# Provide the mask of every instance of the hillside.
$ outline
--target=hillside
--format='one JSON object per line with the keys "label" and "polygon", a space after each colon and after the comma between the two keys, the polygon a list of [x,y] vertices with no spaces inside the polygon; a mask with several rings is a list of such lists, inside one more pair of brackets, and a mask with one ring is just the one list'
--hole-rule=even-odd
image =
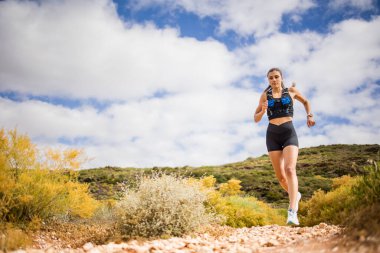
{"label": "hillside", "polygon": [[[79,181],[89,183],[91,192],[96,198],[101,199],[118,198],[123,188],[122,182],[128,185],[133,185],[138,174],[161,170],[169,173],[173,172],[198,178],[203,176],[212,175],[216,178],[218,183],[222,183],[227,181],[232,178],[236,178],[242,181],[243,190],[249,195],[255,196],[258,198],[274,205],[284,207],[287,202],[286,194],[280,187],[275,176],[267,154],[256,158],[250,157],[244,161],[217,166],[188,167],[190,166],[172,168],[168,167],[140,168],[129,168],[109,167],[89,169],[80,171]],[[316,147],[306,148],[300,149],[297,167],[297,172],[299,179],[299,186],[304,200],[310,198],[315,190],[320,189],[327,191],[331,189],[332,179],[338,177],[345,175],[357,175],[365,173],[362,167],[368,164],[368,160],[380,160],[380,145],[374,144],[372,145],[324,145]]]}

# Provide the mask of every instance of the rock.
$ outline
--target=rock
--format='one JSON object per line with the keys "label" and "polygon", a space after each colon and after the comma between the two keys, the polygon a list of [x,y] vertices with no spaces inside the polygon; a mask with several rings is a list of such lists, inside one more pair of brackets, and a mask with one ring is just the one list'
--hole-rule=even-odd
{"label": "rock", "polygon": [[86,252],[90,253],[101,253],[102,251],[98,248],[92,248],[88,251]]}
{"label": "rock", "polygon": [[89,242],[85,244],[84,244],[82,248],[83,248],[84,251],[88,251],[92,249],[93,247],[94,249],[94,245],[90,242]]}
{"label": "rock", "polygon": [[276,246],[281,244],[276,240],[272,239],[270,240],[263,245],[263,246],[267,247],[271,247]]}

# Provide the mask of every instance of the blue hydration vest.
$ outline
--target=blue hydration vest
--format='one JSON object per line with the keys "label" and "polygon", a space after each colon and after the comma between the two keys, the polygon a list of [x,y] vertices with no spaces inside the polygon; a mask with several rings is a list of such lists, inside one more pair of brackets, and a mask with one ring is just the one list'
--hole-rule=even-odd
{"label": "blue hydration vest", "polygon": [[272,90],[271,86],[267,91],[267,96],[268,104],[267,115],[269,119],[270,120],[276,118],[285,117],[289,117],[287,116],[293,117],[293,102],[288,90],[288,88],[283,88],[281,98],[273,98]]}

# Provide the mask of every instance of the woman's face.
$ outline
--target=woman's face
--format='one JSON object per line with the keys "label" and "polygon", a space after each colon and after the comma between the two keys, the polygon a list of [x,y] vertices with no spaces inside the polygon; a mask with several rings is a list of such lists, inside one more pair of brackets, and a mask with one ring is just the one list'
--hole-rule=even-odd
{"label": "woman's face", "polygon": [[270,85],[271,85],[272,88],[279,88],[281,87],[282,79],[281,73],[279,71],[273,70],[275,71],[269,72],[267,77]]}

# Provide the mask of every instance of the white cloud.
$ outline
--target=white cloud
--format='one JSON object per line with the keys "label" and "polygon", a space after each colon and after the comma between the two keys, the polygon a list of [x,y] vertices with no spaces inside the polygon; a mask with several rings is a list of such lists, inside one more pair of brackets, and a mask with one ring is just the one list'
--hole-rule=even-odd
{"label": "white cloud", "polygon": [[199,1],[189,0],[134,0],[129,4],[130,8],[139,9],[149,7],[153,5],[162,5],[170,9],[182,8],[189,12],[193,12],[201,17],[209,16],[217,18],[220,22],[219,28],[221,32],[225,32],[231,30],[243,36],[255,35],[259,37],[268,35],[275,32],[279,29],[283,15],[292,13],[295,14],[301,13],[315,6],[312,0],[298,0],[278,1],[258,0],[254,1],[248,0],[242,0],[238,1],[232,0],[222,0],[218,1],[212,0]]}
{"label": "white cloud", "polygon": [[375,59],[380,59],[380,52],[379,48],[380,38],[377,34],[373,32],[380,24],[380,18],[375,18],[371,21],[355,20],[347,20],[333,26],[331,33],[324,35],[310,32],[287,34],[278,33],[260,40],[255,44],[238,51],[240,55],[251,68],[251,73],[258,75],[274,65],[283,67],[286,78],[304,80],[308,89],[315,87],[332,90],[341,90],[348,91],[356,87],[365,81],[372,80],[377,80],[380,76],[379,66]]}
{"label": "white cloud", "polygon": [[[28,134],[42,145],[53,145],[62,139],[74,143],[79,139],[90,157],[94,157],[93,166],[117,165],[122,166],[144,166],[218,163],[218,161],[231,161],[235,147],[247,134],[239,134],[240,128],[246,125],[245,120],[252,115],[253,105],[252,98],[258,99],[258,94],[245,89],[237,89],[230,85],[244,75],[245,68],[238,65],[235,56],[222,43],[215,41],[199,41],[189,38],[180,38],[176,29],[159,29],[152,25],[126,24],[121,22],[110,1],[44,1],[39,4],[35,2],[0,2],[0,37],[5,38],[0,47],[0,91],[8,91],[44,96],[80,98],[93,98],[110,102],[107,108],[100,111],[90,106],[71,108],[25,98],[18,102],[1,98],[0,117],[1,127],[11,128],[15,127]],[[157,91],[164,91],[164,97],[160,99],[151,95]]]}
{"label": "white cloud", "polygon": [[[53,144],[59,137],[73,142],[80,137],[84,141],[77,146],[84,147],[89,156],[94,158],[89,165],[94,166],[116,165],[121,166],[135,166],[139,167],[161,165],[168,165],[172,166],[217,164],[244,159],[249,156],[249,151],[262,152],[263,143],[254,142],[259,136],[263,127],[259,125],[254,125],[251,119],[255,105],[253,101],[258,100],[259,94],[245,89],[227,88],[225,89],[213,89],[206,92],[179,94],[160,99],[155,98],[131,102],[114,104],[102,111],[97,111],[89,107],[83,107],[71,109],[38,101],[30,100],[17,102],[6,99],[0,99],[0,122],[5,122],[4,127],[11,128],[17,126],[21,132],[25,132],[43,144]],[[234,153],[237,146],[253,145],[247,142],[253,142],[256,146]]]}
{"label": "white cloud", "polygon": [[[315,33],[305,32],[306,33],[294,34],[289,34],[277,33],[271,36],[258,40],[258,42],[247,47],[236,50],[238,57],[242,62],[242,64],[248,65],[250,69],[250,74],[257,76],[265,76],[268,69],[275,66],[283,67],[285,79],[289,76],[288,71],[292,64],[299,62],[303,62],[309,58],[322,39],[321,36]],[[292,80],[285,80],[286,82],[290,84]]]}
{"label": "white cloud", "polygon": [[242,74],[236,64],[232,55],[222,43],[210,40],[201,42],[191,38],[180,38],[177,30],[171,28],[159,29],[153,25],[125,24],[120,20],[113,5],[105,0],[90,1],[83,0],[79,1],[43,1],[40,6],[37,2],[15,1],[0,2],[0,36],[2,40],[0,47],[0,91],[9,90],[41,95],[56,95],[81,98],[114,99],[128,99],[151,95],[158,91],[179,92],[226,86],[231,82],[239,79]]}
{"label": "white cloud", "polygon": [[380,137],[379,139],[380,133],[379,128],[371,128],[363,126],[347,125],[338,125],[332,124],[324,128],[329,138],[330,143],[339,144],[375,144],[380,142]]}
{"label": "white cloud", "polygon": [[[380,25],[380,18],[376,18],[368,22],[360,20],[348,20],[334,26],[332,32],[324,37],[322,41],[306,60],[293,63],[290,69],[294,80],[303,80],[304,90],[308,90],[313,102],[315,112],[330,116],[337,116],[343,118],[350,119],[352,114],[359,110],[359,111],[378,106],[379,104],[375,89],[376,85],[375,82],[380,79],[380,66],[378,62],[380,58],[380,37],[372,32]],[[365,121],[372,121],[372,117],[368,117]]]}
{"label": "white cloud", "polygon": [[[370,107],[359,109],[354,111],[347,115],[347,117],[350,121],[351,123],[356,125],[369,127],[371,129],[380,129],[380,117],[377,116],[380,115],[380,104],[378,103]],[[380,138],[378,135],[377,138],[377,142],[380,142]]]}
{"label": "white cloud", "polygon": [[1,126],[10,129],[16,127],[22,132],[26,132],[36,138],[43,138],[46,143],[53,144],[60,137],[64,137],[69,139],[73,139],[77,137],[92,137],[97,139],[106,138],[110,134],[105,131],[96,131],[99,130],[106,130],[105,127],[109,120],[106,115],[99,115],[95,109],[90,107],[84,107],[76,109],[72,109],[35,100],[28,100],[20,102],[16,102],[8,99],[0,98],[0,118]]}
{"label": "white cloud", "polygon": [[298,71],[297,75],[310,79],[310,85],[314,86],[318,89],[329,90],[329,92],[336,93],[340,92],[345,93],[359,86],[365,82],[376,80],[380,78],[379,64],[375,60],[380,58],[380,37],[374,32],[380,24],[380,18],[378,17],[370,21],[356,20],[348,20],[340,23],[333,26],[331,34],[326,35],[317,48],[313,52],[307,62],[300,62],[295,66]]}

